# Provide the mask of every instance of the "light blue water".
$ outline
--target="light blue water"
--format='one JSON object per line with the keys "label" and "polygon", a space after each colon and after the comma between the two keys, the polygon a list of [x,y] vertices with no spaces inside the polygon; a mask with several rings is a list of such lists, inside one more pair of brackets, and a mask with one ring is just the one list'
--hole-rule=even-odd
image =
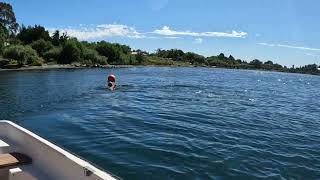
{"label": "light blue water", "polygon": [[[316,179],[320,177],[320,77],[316,76],[267,72],[200,68],[147,68],[62,70],[34,71],[0,72],[0,119],[9,119],[25,127],[113,173],[125,179]],[[110,73],[117,74],[119,87],[114,93],[105,89],[106,77]]]}

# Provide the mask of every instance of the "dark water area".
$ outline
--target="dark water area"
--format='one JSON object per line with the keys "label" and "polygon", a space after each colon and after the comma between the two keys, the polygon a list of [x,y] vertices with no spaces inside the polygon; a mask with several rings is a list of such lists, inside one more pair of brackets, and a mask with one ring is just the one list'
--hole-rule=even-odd
{"label": "dark water area", "polygon": [[[11,120],[124,179],[276,179],[320,179],[320,76],[253,71],[199,68],[170,68],[142,67],[140,68],[61,70],[0,72],[0,119]],[[112,92],[105,89],[106,77],[110,73],[114,73],[118,78],[118,89]]]}

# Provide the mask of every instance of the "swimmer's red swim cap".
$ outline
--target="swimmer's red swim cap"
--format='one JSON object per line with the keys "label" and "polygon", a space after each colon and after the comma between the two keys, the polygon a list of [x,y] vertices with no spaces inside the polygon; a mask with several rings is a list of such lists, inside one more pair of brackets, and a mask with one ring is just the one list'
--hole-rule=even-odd
{"label": "swimmer's red swim cap", "polygon": [[116,80],[116,79],[115,75],[112,74],[108,76],[108,81],[115,82]]}

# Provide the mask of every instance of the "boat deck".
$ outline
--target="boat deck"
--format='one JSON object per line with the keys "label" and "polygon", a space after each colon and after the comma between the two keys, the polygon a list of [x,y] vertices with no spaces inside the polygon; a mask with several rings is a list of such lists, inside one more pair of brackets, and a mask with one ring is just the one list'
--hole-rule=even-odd
{"label": "boat deck", "polygon": [[19,147],[9,140],[4,137],[0,137],[0,179],[3,180],[52,180],[49,176],[42,173],[40,169],[36,168],[32,163],[32,159],[31,158],[29,159],[23,156],[18,157],[10,156],[11,151],[12,152],[23,152],[23,150],[19,149]]}
{"label": "boat deck", "polygon": [[97,168],[90,163],[83,160],[46,140],[27,130],[9,121],[0,120],[0,180],[76,180],[114,180],[116,178],[110,174]]}

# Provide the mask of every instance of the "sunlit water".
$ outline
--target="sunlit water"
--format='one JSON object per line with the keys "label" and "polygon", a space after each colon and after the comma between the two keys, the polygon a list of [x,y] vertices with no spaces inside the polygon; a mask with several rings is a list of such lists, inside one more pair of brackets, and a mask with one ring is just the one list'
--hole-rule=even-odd
{"label": "sunlit water", "polygon": [[[200,68],[148,68],[101,69],[0,72],[0,118],[11,120],[27,128],[124,179],[257,179],[261,178],[280,179],[315,179],[320,177],[320,77],[316,76],[267,72]],[[113,92],[105,89],[106,77],[110,73],[114,73],[118,78],[119,88]]]}

